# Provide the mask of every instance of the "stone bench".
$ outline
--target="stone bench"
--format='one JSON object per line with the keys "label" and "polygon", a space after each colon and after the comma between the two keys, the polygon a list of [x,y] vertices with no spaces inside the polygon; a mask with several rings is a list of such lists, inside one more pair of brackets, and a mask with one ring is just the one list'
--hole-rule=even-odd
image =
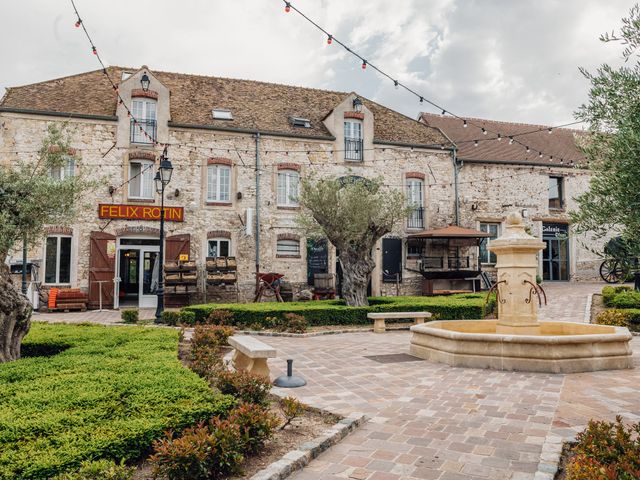
{"label": "stone bench", "polygon": [[388,319],[411,319],[415,320],[415,324],[420,324],[424,323],[424,319],[432,316],[432,312],[386,312],[382,313],[368,313],[367,318],[374,320],[374,333],[384,333],[386,329],[385,320]]}
{"label": "stone bench", "polygon": [[270,378],[270,373],[266,359],[276,357],[276,349],[253,337],[245,335],[235,335],[228,338],[228,342],[235,350],[232,362],[233,367],[238,371],[245,371]]}

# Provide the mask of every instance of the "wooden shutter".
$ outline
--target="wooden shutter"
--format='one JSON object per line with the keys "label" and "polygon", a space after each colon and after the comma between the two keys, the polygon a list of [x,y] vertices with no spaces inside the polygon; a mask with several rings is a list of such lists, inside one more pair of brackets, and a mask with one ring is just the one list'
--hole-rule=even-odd
{"label": "wooden shutter", "polygon": [[[99,308],[100,288],[102,291],[102,306],[109,308],[113,307],[114,293],[114,284],[116,253],[115,244],[116,240],[115,236],[107,233],[96,231],[90,232],[90,252],[89,275],[89,308]],[[98,281],[104,281],[101,283],[95,283]]]}
{"label": "wooden shutter", "polygon": [[[167,237],[165,243],[165,260],[170,261],[175,261],[179,260],[180,254],[190,254],[190,234],[182,234]],[[189,258],[191,259],[191,255]]]}

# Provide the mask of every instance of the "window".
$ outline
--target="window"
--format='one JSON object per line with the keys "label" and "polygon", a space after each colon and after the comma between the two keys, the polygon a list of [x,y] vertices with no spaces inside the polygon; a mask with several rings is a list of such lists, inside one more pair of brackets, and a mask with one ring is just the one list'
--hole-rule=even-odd
{"label": "window", "polygon": [[417,241],[413,241],[409,240],[407,244],[407,257],[418,257],[422,256],[423,252],[423,244]]}
{"label": "window", "polygon": [[230,254],[230,239],[208,239],[208,250],[207,257],[228,257]]}
{"label": "window", "polygon": [[292,126],[297,127],[307,128],[311,128],[311,124],[309,119],[297,117],[291,117],[290,120]]}
{"label": "window", "polygon": [[130,161],[129,170],[129,198],[140,199],[153,199],[154,193],[154,165],[153,161],[141,160]]}
{"label": "window", "polygon": [[156,104],[155,100],[147,99],[137,99],[132,101],[132,106],[131,111],[132,115],[131,124],[131,143],[151,144],[156,138]]}
{"label": "window", "polygon": [[207,201],[212,202],[230,202],[230,178],[231,168],[227,165],[209,165],[207,168]]}
{"label": "window", "polygon": [[68,156],[66,158],[66,163],[62,165],[51,167],[50,174],[51,178],[58,180],[63,180],[67,178],[73,177],[75,173],[75,158]]}
{"label": "window", "polygon": [[563,182],[563,177],[549,177],[549,209],[564,209]]}
{"label": "window", "polygon": [[480,230],[483,232],[489,233],[492,235],[480,243],[480,247],[479,256],[481,264],[496,264],[496,253],[490,252],[487,248],[491,240],[498,238],[500,230],[500,223],[480,223]]}
{"label": "window", "polygon": [[277,205],[279,206],[298,207],[299,182],[299,172],[292,170],[282,170],[278,172],[277,197]]}
{"label": "window", "polygon": [[277,255],[281,256],[300,257],[300,242],[297,240],[282,239],[277,241]]}
{"label": "window", "polygon": [[344,121],[344,128],[345,150],[345,159],[352,160],[357,160],[359,161],[363,159],[363,141],[362,122],[358,121]]}
{"label": "window", "polygon": [[233,116],[231,111],[227,109],[213,109],[212,111],[212,115],[214,119],[231,120],[233,120]]}
{"label": "window", "polygon": [[424,184],[423,180],[415,178],[407,178],[407,203],[411,210],[409,215],[407,227],[410,228],[424,228],[423,185]]}
{"label": "window", "polygon": [[46,238],[45,249],[45,284],[63,284],[70,283],[71,259],[71,237],[57,236],[51,236]]}

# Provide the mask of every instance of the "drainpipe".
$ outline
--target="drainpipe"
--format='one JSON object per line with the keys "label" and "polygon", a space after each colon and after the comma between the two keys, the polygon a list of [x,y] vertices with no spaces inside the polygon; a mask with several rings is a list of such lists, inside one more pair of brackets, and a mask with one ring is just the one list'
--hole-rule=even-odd
{"label": "drainpipe", "polygon": [[457,154],[457,149],[454,145],[452,152],[452,156],[454,175],[454,192],[455,214],[455,225],[458,226],[460,225],[459,212],[459,187],[458,183],[459,179],[459,170]]}
{"label": "drainpipe", "polygon": [[255,255],[256,277],[256,295],[259,289],[260,257],[260,155],[259,151],[260,143],[260,133],[256,131],[255,138],[255,183],[256,191],[255,196],[256,200],[255,209],[255,248],[256,252]]}

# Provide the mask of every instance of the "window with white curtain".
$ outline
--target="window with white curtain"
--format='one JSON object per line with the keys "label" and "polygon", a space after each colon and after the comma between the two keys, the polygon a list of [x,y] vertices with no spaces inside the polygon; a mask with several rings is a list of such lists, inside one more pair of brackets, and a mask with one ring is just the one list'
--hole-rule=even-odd
{"label": "window with white curtain", "polygon": [[129,198],[140,199],[153,199],[154,195],[154,162],[146,160],[131,160],[129,166]]}
{"label": "window with white curtain", "polygon": [[45,259],[44,284],[65,284],[70,283],[71,263],[71,237],[65,236],[50,236],[46,238],[45,247]]}
{"label": "window with white curtain", "polygon": [[278,206],[298,207],[299,183],[300,178],[298,172],[294,170],[280,170],[278,173],[278,179],[277,202]]}
{"label": "window with white curtain", "polygon": [[134,143],[153,143],[156,137],[156,101],[151,99],[136,99],[132,101],[131,113],[133,117],[131,120],[131,141]]}
{"label": "window with white curtain", "polygon": [[216,164],[207,166],[207,201],[212,202],[230,202],[230,191],[231,169],[229,165],[214,165]]}
{"label": "window with white curtain", "polygon": [[416,178],[408,178],[406,183],[407,189],[407,204],[411,209],[408,220],[408,228],[424,228],[424,184],[423,180]]}

